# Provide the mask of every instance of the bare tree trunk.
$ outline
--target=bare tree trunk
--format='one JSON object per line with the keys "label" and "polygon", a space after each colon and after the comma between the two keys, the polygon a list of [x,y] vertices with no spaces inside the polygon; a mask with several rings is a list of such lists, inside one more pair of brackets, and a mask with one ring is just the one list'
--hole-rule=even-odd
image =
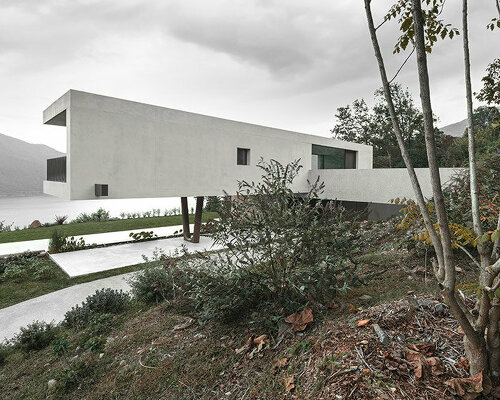
{"label": "bare tree trunk", "polygon": [[473,105],[470,70],[470,60],[468,36],[468,0],[463,0],[463,11],[462,15],[463,19],[463,41],[465,76],[466,97],[467,105],[467,116],[468,128],[467,126],[468,138],[469,168],[470,182],[470,191],[472,207],[472,215],[474,230],[477,236],[481,236],[482,232],[479,215],[478,186],[477,182],[474,137],[473,112]]}
{"label": "bare tree trunk", "polygon": [[194,225],[193,234],[191,240],[192,243],[199,243],[201,227],[204,197],[202,196],[198,196],[200,197],[196,197],[196,207],[194,221]]}
{"label": "bare tree trunk", "polygon": [[[370,5],[371,0],[364,0],[369,29],[373,47],[378,64],[385,97],[388,107],[394,131],[401,151],[402,157],[405,163],[416,198],[427,229],[434,245],[439,264],[440,265],[444,264],[442,247],[437,234],[434,228],[421,188],[406,147],[404,141],[401,128],[398,121],[391,93],[390,86],[385,67],[377,36]],[[440,275],[444,278],[444,273],[440,272]]]}

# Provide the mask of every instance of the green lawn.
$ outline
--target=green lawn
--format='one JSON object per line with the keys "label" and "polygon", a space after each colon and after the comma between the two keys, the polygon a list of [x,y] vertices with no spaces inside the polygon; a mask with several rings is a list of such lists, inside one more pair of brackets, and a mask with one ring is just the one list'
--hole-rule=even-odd
{"label": "green lawn", "polygon": [[50,278],[47,279],[37,280],[30,278],[26,278],[18,282],[8,280],[4,281],[0,281],[0,309],[7,307],[32,298],[36,297],[61,289],[78,284],[93,281],[99,279],[126,273],[146,268],[147,266],[160,263],[158,262],[144,263],[87,275],[79,277],[73,278],[68,277],[49,257],[40,260],[40,262],[51,267]]}
{"label": "green lawn", "polygon": [[[117,231],[144,229],[167,226],[180,225],[183,223],[180,215],[168,216],[130,219],[125,219],[101,222],[72,223],[56,226],[44,227],[7,232],[0,232],[0,243],[23,241],[41,239],[47,239],[51,237],[52,232],[56,227],[64,236],[79,236],[88,234],[103,233]],[[208,212],[203,213],[203,222],[218,217],[218,213]],[[190,215],[190,223],[194,222],[194,215]]]}

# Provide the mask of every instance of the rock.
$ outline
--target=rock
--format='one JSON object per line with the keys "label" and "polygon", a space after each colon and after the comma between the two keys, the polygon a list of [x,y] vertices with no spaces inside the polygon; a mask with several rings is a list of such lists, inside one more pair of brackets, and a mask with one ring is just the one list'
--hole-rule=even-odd
{"label": "rock", "polygon": [[372,296],[367,295],[363,295],[359,297],[359,300],[363,302],[370,302],[372,300]]}
{"label": "rock", "polygon": [[390,338],[387,333],[386,333],[382,330],[378,324],[373,324],[373,328],[379,340],[382,344],[387,345],[390,343]]}
{"label": "rock", "polygon": [[126,365],[126,361],[125,360],[121,360],[119,364],[121,366],[125,366]]}
{"label": "rock", "polygon": [[105,346],[106,345],[107,346],[111,344],[115,341],[115,338],[110,336],[111,337],[107,337],[106,342]]}
{"label": "rock", "polygon": [[49,390],[53,389],[56,386],[57,382],[55,379],[52,379],[48,381],[47,386]]}
{"label": "rock", "polygon": [[429,308],[433,307],[435,303],[431,300],[429,299],[425,299],[423,300],[418,302],[418,305],[424,308]]}
{"label": "rock", "polygon": [[39,220],[35,220],[29,225],[29,229],[33,229],[36,228],[41,227],[41,224]]}
{"label": "rock", "polygon": [[100,353],[99,355],[99,359],[102,359],[104,355],[104,353]]}
{"label": "rock", "polygon": [[444,316],[448,315],[448,306],[442,303],[438,303],[434,305],[434,314],[438,316],[444,317]]}

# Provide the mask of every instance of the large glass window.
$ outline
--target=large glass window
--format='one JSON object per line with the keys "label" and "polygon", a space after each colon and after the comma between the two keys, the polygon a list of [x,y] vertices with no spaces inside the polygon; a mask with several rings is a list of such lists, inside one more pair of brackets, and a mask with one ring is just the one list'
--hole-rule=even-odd
{"label": "large glass window", "polygon": [[356,169],[356,152],[354,151],[331,147],[312,144],[312,154],[317,156],[317,169]]}

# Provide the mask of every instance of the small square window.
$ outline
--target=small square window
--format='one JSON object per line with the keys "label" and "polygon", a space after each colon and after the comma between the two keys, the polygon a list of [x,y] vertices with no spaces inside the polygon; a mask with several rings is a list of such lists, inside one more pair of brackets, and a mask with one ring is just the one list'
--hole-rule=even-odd
{"label": "small square window", "polygon": [[250,149],[241,148],[237,148],[237,165],[249,165],[250,163]]}

